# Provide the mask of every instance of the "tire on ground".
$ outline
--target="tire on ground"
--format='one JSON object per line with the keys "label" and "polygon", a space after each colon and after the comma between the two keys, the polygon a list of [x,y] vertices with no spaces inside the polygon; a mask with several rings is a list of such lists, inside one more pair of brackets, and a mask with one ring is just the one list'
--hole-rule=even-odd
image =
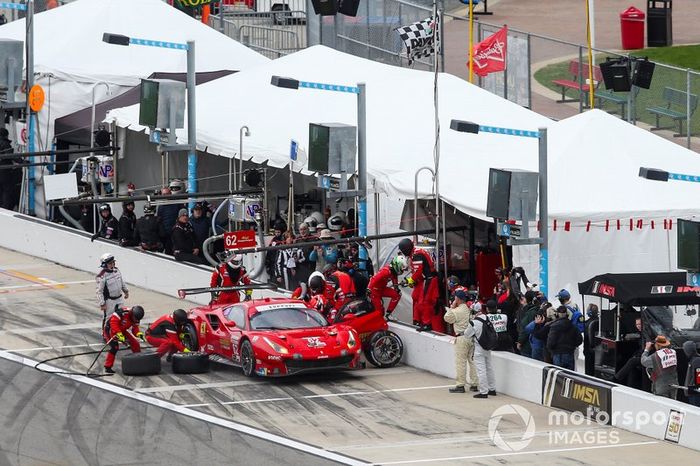
{"label": "tire on ground", "polygon": [[126,376],[139,376],[156,375],[160,373],[161,369],[161,358],[156,352],[143,352],[141,353],[133,353],[125,355],[122,359],[121,364],[122,373]]}
{"label": "tire on ground", "polygon": [[173,373],[182,374],[199,374],[209,372],[209,357],[206,353],[193,352],[188,353],[177,353],[173,355],[172,366]]}
{"label": "tire on ground", "polygon": [[403,342],[394,332],[388,331],[379,331],[372,334],[364,350],[365,355],[368,361],[373,365],[380,368],[386,368],[393,367],[401,361],[403,353]]}

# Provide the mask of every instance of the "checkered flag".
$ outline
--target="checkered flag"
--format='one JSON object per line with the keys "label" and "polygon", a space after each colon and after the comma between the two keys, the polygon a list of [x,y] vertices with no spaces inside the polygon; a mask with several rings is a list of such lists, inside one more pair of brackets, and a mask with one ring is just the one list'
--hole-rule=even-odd
{"label": "checkered flag", "polygon": [[421,58],[426,58],[432,55],[439,47],[438,20],[431,16],[423,20],[404,27],[395,28],[406,47],[406,51],[409,65],[415,60]]}

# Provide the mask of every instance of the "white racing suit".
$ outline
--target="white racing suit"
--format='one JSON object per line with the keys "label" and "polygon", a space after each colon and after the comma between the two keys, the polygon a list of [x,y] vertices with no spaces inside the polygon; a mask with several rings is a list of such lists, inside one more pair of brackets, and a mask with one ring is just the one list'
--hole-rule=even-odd
{"label": "white racing suit", "polygon": [[[473,338],[474,342],[474,362],[476,369],[478,380],[478,385],[479,393],[486,395],[490,391],[496,391],[495,376],[493,368],[491,351],[483,349],[477,340],[481,335],[483,324],[476,318],[472,320],[472,325],[468,326],[464,333],[465,337]],[[482,319],[487,319],[486,315],[480,314],[476,316]]]}
{"label": "white racing suit", "polygon": [[111,315],[114,311],[117,305],[121,306],[125,304],[125,300],[124,293],[128,293],[128,289],[123,279],[120,271],[115,267],[110,271],[104,267],[96,277],[96,295],[99,306],[106,305],[103,315],[103,329],[106,315]]}

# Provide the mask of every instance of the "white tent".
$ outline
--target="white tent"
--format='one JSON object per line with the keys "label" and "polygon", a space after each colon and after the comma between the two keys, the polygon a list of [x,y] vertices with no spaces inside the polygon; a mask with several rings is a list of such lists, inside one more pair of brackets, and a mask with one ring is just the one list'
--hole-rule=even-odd
{"label": "white tent", "polygon": [[[575,283],[598,273],[663,270],[675,269],[675,232],[663,229],[663,219],[693,215],[693,194],[700,186],[652,182],[637,177],[639,166],[651,166],[700,174],[700,161],[697,154],[600,111],[591,111],[557,123],[450,75],[439,74],[441,140],[440,189],[442,197],[463,212],[485,220],[488,168],[515,168],[537,171],[538,140],[485,133],[467,134],[449,130],[450,119],[464,119],[486,125],[529,130],[544,126],[549,128],[550,290],[566,287],[575,289]],[[244,158],[281,167],[288,163],[289,139],[297,139],[305,148],[308,143],[308,122],[329,122],[356,123],[356,98],[351,94],[306,89],[294,90],[275,88],[269,84],[272,74],[308,81],[352,85],[360,81],[367,83],[367,127],[368,171],[376,189],[396,198],[413,198],[415,170],[423,166],[433,166],[433,74],[385,65],[317,46],[257,67],[198,87],[198,143],[201,150],[229,157],[237,156],[239,128],[248,124],[253,136],[245,139]],[[108,116],[122,126],[138,131],[138,105],[112,111]],[[538,271],[535,247],[516,248],[516,262]],[[432,188],[429,176],[422,176],[418,193],[430,195]],[[616,231],[618,218],[628,231]],[[605,232],[605,220],[610,220],[612,226]],[[629,218],[633,219],[633,231],[629,231]],[[655,218],[655,229],[651,229],[650,219]],[[556,218],[559,229],[552,230]]]}
{"label": "white tent", "polygon": [[[186,72],[186,52],[179,50],[141,46],[118,46],[102,42],[103,33],[108,32],[139,38],[176,42],[195,40],[196,71],[240,70],[269,62],[267,58],[159,0],[80,0],[36,15],[34,20],[35,80],[45,90],[46,104],[38,116],[39,142],[37,150],[49,149],[53,138],[53,120],[91,105],[93,88],[97,102],[113,97],[138,84],[140,79],[154,72]],[[0,38],[25,41],[25,19],[0,25]],[[100,81],[110,86],[98,85]]]}

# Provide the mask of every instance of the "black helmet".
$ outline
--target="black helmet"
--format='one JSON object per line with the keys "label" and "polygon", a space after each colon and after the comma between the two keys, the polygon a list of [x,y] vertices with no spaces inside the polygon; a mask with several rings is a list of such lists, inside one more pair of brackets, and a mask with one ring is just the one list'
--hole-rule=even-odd
{"label": "black helmet", "polygon": [[311,277],[309,281],[309,289],[313,292],[319,292],[323,290],[325,286],[325,280],[320,276],[316,275],[316,276]]}
{"label": "black helmet", "polygon": [[133,318],[136,322],[140,322],[143,318],[145,313],[143,307],[139,305],[138,305],[131,307],[131,314]]}
{"label": "black helmet", "polygon": [[108,205],[110,204],[101,204],[99,207],[99,212],[101,213],[105,211],[111,212],[111,207]]}
{"label": "black helmet", "polygon": [[123,209],[127,209],[125,208],[129,205],[135,205],[135,202],[132,200],[127,200],[122,203]]}
{"label": "black helmet", "polygon": [[147,215],[154,214],[156,210],[155,206],[149,203],[146,203],[143,208],[143,211],[145,215]]}
{"label": "black helmet", "polygon": [[182,309],[177,309],[173,311],[172,315],[173,319],[176,324],[181,325],[187,322],[187,312]]}
{"label": "black helmet", "polygon": [[414,244],[412,240],[408,238],[403,238],[399,243],[398,247],[400,251],[404,256],[409,257],[412,253],[414,248]]}

